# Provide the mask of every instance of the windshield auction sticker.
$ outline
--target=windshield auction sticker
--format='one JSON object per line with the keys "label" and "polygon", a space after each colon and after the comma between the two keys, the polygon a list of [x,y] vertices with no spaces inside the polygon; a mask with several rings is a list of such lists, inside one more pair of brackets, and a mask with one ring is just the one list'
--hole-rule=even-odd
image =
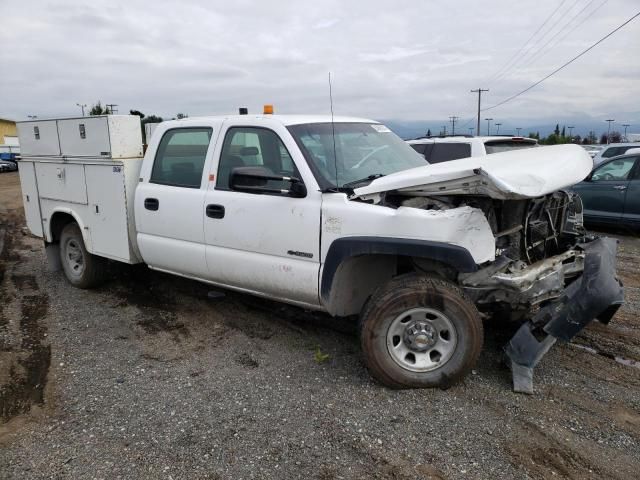
{"label": "windshield auction sticker", "polygon": [[376,132],[381,133],[390,133],[391,131],[389,128],[384,125],[380,124],[371,124],[371,126]]}

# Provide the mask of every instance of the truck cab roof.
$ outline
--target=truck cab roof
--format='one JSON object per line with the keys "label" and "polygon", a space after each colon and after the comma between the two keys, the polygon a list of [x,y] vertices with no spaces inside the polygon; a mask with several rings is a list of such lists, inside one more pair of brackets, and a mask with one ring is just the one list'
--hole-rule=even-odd
{"label": "truck cab roof", "polygon": [[204,121],[228,121],[257,123],[270,122],[275,122],[286,126],[313,123],[349,123],[380,123],[373,120],[355,117],[323,115],[278,115],[274,114],[246,115],[239,115],[234,115],[205,116],[199,117],[189,117],[182,119],[163,122],[165,124],[171,124],[184,125],[185,122],[192,123],[201,123]]}

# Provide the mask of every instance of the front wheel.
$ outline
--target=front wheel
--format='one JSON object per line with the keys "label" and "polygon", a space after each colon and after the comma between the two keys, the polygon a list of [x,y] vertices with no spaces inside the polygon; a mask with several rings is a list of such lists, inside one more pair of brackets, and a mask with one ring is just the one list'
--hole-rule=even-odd
{"label": "front wheel", "polygon": [[86,250],[80,229],[76,223],[69,223],[63,228],[60,239],[60,254],[62,266],[67,279],[73,286],[84,289],[96,287],[106,279],[106,261],[102,258],[91,254]]}
{"label": "front wheel", "polygon": [[384,385],[394,388],[414,388],[435,387],[446,388],[465,376],[477,362],[483,343],[483,326],[478,312],[473,303],[468,300],[459,288],[448,281],[412,274],[397,277],[378,289],[367,302],[361,314],[361,344],[365,362],[371,374]]}

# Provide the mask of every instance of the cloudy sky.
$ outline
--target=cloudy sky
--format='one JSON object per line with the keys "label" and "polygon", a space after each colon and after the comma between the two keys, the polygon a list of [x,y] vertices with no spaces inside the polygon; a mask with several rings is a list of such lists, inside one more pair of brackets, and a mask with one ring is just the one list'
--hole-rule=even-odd
{"label": "cloudy sky", "polygon": [[[452,114],[466,120],[474,115],[476,98],[468,90],[479,87],[489,88],[485,103],[487,107],[529,86],[640,11],[639,0],[538,0],[534,2],[493,1],[343,0],[126,1],[2,0],[0,38],[0,116],[21,119],[29,115],[46,116],[80,114],[76,103],[116,103],[121,113],[134,109],[170,117],[181,111],[191,116],[234,112],[242,105],[257,113],[264,103],[274,103],[277,113],[325,113],[329,111],[327,76],[332,71],[335,113],[409,122],[423,120],[443,123]],[[640,17],[566,69],[519,98],[485,114],[505,122],[539,123],[554,120],[617,118],[618,123],[640,123]]]}

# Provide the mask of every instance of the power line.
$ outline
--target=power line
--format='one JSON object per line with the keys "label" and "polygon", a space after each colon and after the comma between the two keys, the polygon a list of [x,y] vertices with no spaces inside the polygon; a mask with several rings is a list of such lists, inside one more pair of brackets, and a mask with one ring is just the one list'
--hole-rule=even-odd
{"label": "power line", "polygon": [[[553,32],[557,25],[564,20],[565,16],[571,11],[578,1],[579,0],[575,0],[557,19],[543,35],[538,39],[536,43],[543,42],[551,32]],[[507,75],[508,71],[514,68],[531,53],[535,48],[536,46],[535,43],[528,47],[525,52],[520,56],[510,68],[502,74],[495,79],[497,80],[503,78]]]}
{"label": "power line", "polygon": [[530,90],[543,82],[572,63],[576,60],[584,55],[598,45],[624,27],[640,15],[639,11],[622,24],[596,42],[564,64],[549,74],[517,94],[511,96],[495,105],[483,109],[483,111],[491,110],[508,102],[514,99]]}
{"label": "power line", "polygon": [[[573,17],[552,37],[536,52],[530,58],[528,62],[521,66],[521,68],[525,68],[541,58],[547,53],[553,49],[553,46],[557,45],[557,43],[547,50],[544,49],[562,33],[567,31],[565,29],[575,21],[595,0],[592,0],[584,7]],[[585,18],[579,25],[583,23],[601,7],[598,7]],[[565,38],[568,34],[574,30],[575,28],[569,31],[562,37],[560,41]],[[601,6],[605,4],[603,3]]]}
{"label": "power line", "polygon": [[567,0],[562,0],[562,1],[551,14],[546,19],[541,25],[527,40],[513,56],[495,73],[486,81],[489,82],[498,77],[507,66],[511,64],[514,59],[518,58],[518,56],[524,49],[528,44],[544,27],[551,19]]}

